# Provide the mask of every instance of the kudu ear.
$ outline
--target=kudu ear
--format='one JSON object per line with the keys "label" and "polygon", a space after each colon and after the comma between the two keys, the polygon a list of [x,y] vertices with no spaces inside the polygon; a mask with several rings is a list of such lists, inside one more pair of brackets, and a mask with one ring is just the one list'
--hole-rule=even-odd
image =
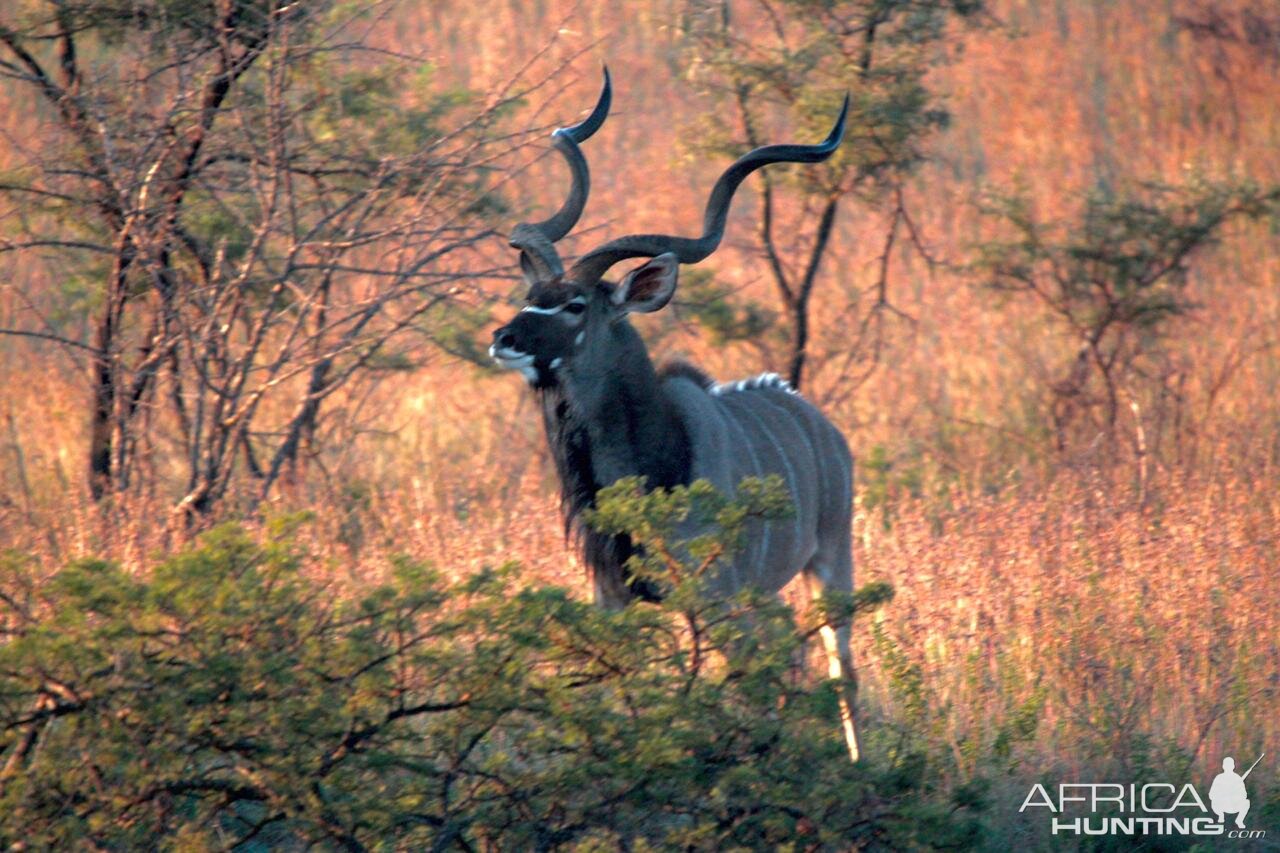
{"label": "kudu ear", "polygon": [[644,264],[628,272],[612,294],[613,302],[627,312],[647,313],[659,310],[669,302],[676,288],[679,263],[674,253],[664,253],[653,258]]}

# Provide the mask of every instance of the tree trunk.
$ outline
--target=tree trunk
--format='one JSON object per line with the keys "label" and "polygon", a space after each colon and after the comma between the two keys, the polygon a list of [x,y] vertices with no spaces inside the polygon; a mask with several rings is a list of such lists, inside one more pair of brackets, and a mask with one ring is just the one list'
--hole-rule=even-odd
{"label": "tree trunk", "polygon": [[116,368],[119,344],[118,339],[128,289],[128,273],[135,255],[134,246],[126,233],[119,242],[116,259],[107,288],[107,295],[95,335],[95,353],[91,368],[90,432],[88,454],[88,477],[91,496],[96,502],[112,491],[120,474],[116,442],[114,438],[119,377]]}
{"label": "tree trunk", "polygon": [[838,206],[838,198],[832,197],[825,206],[816,233],[805,274],[788,307],[793,330],[792,347],[788,370],[788,380],[795,390],[800,390],[806,360],[809,331],[809,310],[810,300],[817,278],[817,274],[828,245]]}

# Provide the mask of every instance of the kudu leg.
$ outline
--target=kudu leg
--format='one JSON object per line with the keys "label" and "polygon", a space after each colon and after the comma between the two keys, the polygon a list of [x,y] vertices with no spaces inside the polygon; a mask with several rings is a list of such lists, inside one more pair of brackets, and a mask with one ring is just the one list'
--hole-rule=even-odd
{"label": "kudu leg", "polygon": [[850,627],[845,625],[835,628],[824,624],[820,631],[828,659],[829,677],[838,681],[838,699],[841,723],[851,761],[856,762],[860,757],[860,745],[857,733],[854,710],[856,703],[857,684],[849,650],[850,640]]}
{"label": "kudu leg", "polygon": [[[861,751],[855,715],[857,688],[857,680],[851,653],[851,627],[847,622],[838,626],[824,625],[819,630],[828,662],[828,676],[837,681],[838,700],[841,725],[851,761],[856,762],[860,759]],[[845,569],[844,580],[840,571],[832,571],[828,563],[829,573],[824,573],[821,566],[812,566],[804,573],[816,603],[823,591],[829,588],[846,591],[853,585],[851,571]]]}

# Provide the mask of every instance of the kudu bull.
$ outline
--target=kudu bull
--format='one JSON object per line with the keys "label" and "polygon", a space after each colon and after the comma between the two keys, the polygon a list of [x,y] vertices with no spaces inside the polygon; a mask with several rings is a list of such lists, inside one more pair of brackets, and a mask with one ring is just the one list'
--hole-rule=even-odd
{"label": "kudu bull", "polygon": [[[603,535],[581,525],[580,516],[602,488],[625,476],[644,476],[647,488],[670,488],[704,478],[729,496],[744,477],[781,476],[796,509],[790,518],[754,522],[732,562],[718,568],[709,582],[711,593],[728,597],[747,585],[774,594],[801,571],[817,596],[828,589],[848,593],[853,589],[851,542],[852,459],[843,436],[818,410],[772,373],[729,384],[716,384],[692,366],[679,362],[657,370],[627,315],[657,311],[667,304],[676,288],[678,265],[701,262],[720,244],[733,192],[750,173],[773,162],[822,162],[841,144],[849,100],[827,138],[819,145],[775,145],[758,148],[733,163],[716,182],[706,206],[703,235],[696,239],[657,235],[631,235],[612,240],[584,254],[566,272],[554,246],[578,221],[589,194],[588,165],[579,147],[605,121],[612,95],[607,68],[602,92],[592,113],[579,124],[554,131],[553,142],[570,167],[573,185],[563,206],[545,222],[517,224],[510,237],[529,287],[524,307],[511,322],[496,330],[490,354],[502,366],[520,371],[539,396],[547,436],[561,482],[566,528],[577,527],[599,605],[617,609],[635,598],[654,600],[662,594],[655,586],[628,575],[624,566],[634,547],[627,537]],[[860,755],[852,708],[856,689],[847,624],[821,629],[832,678],[841,679],[840,706],[843,729],[852,759]],[[648,258],[614,285],[601,279],[613,265],[630,258]]]}

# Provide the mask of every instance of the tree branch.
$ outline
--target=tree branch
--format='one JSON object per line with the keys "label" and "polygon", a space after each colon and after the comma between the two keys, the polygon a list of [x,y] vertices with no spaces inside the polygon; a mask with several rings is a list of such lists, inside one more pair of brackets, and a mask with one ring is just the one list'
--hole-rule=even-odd
{"label": "tree branch", "polygon": [[0,328],[0,335],[24,337],[51,341],[59,344],[84,350],[96,356],[101,354],[100,350],[92,346],[53,334],[32,331]]}

